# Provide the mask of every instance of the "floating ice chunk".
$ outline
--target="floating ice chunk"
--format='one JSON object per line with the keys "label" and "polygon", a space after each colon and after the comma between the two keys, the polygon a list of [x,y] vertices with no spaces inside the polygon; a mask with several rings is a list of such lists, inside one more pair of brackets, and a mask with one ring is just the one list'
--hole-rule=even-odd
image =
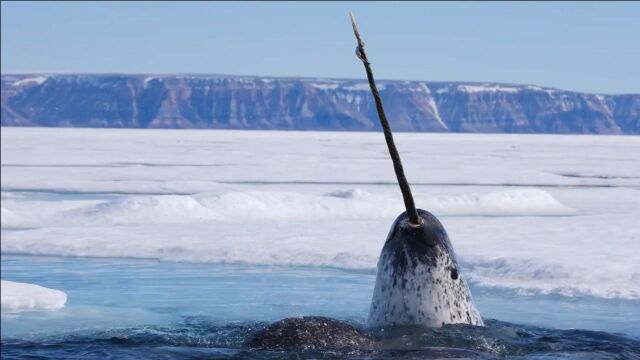
{"label": "floating ice chunk", "polygon": [[3,312],[17,312],[33,310],[54,310],[63,308],[67,300],[67,295],[62,291],[48,288],[33,284],[16,282],[1,280],[1,308]]}

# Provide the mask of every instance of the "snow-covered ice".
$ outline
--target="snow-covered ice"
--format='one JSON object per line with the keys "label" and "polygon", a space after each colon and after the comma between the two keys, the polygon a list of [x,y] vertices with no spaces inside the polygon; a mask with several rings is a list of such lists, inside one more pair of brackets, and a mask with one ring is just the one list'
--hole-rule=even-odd
{"label": "snow-covered ice", "polygon": [[8,281],[6,280],[0,280],[1,288],[1,306],[2,312],[17,312],[33,310],[54,310],[63,308],[67,300],[67,296],[64,292],[57,290],[48,288],[33,284]]}
{"label": "snow-covered ice", "polygon": [[[166,261],[321,266],[373,271],[389,227],[403,207],[382,134],[368,133],[51,129],[2,128],[2,253],[162,259]],[[515,135],[421,134],[399,133],[395,136],[418,206],[436,214],[444,224],[464,268],[464,274],[476,288],[500,288],[520,294],[552,294],[640,300],[640,227],[635,225],[640,215],[640,141],[639,137]]]}

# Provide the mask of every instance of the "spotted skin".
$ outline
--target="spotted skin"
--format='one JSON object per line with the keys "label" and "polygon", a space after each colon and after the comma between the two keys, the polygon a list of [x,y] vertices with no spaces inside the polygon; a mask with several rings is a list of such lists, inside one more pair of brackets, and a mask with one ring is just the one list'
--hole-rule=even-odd
{"label": "spotted skin", "polygon": [[251,348],[275,349],[300,348],[310,350],[352,349],[367,350],[372,350],[374,346],[374,341],[372,337],[363,331],[345,322],[329,318],[317,316],[309,316],[297,318],[287,318],[272,324],[254,334],[248,344]]}
{"label": "spotted skin", "polygon": [[368,319],[368,325],[374,327],[404,325],[418,325],[432,327],[437,327],[449,324],[461,323],[482,326],[483,322],[475,306],[468,286],[462,275],[449,239],[444,228],[437,218],[427,211],[418,209],[418,213],[425,223],[419,227],[412,226],[406,213],[401,214],[393,224],[379,259],[377,278]]}

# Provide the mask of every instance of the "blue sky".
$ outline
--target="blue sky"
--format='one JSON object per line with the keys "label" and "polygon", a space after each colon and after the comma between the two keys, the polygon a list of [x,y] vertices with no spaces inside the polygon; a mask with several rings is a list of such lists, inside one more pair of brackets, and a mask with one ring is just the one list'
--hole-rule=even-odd
{"label": "blue sky", "polygon": [[363,69],[354,54],[355,44],[347,13],[350,9],[355,13],[377,78],[443,81],[486,81],[535,84],[585,92],[610,93],[640,93],[640,3],[372,3],[362,2],[270,3],[140,2],[77,3],[73,2],[1,2],[1,73],[49,72],[116,73],[213,73],[253,75],[364,78]]}

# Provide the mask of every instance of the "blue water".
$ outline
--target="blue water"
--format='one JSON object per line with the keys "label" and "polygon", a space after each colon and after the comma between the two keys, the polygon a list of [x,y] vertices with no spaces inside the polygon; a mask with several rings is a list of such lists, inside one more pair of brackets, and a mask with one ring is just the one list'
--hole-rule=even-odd
{"label": "blue water", "polygon": [[640,357],[640,302],[554,296],[521,296],[511,293],[472,288],[478,308],[487,322],[488,327],[451,326],[440,329],[405,329],[390,338],[388,333],[380,339],[381,348],[373,353],[326,353],[272,352],[248,350],[244,344],[251,334],[269,322],[292,316],[321,315],[342,319],[360,327],[364,326],[375,278],[375,273],[325,268],[179,263],[131,259],[107,259],[21,256],[2,254],[2,279],[37,284],[65,291],[69,297],[64,310],[2,314],[2,358],[26,358],[37,356],[53,358],[112,357],[147,358],[151,357],[194,358],[258,357],[262,358],[299,357],[353,357],[357,358],[418,357],[473,357],[518,356],[554,358],[597,356],[604,358],[623,358]]}

